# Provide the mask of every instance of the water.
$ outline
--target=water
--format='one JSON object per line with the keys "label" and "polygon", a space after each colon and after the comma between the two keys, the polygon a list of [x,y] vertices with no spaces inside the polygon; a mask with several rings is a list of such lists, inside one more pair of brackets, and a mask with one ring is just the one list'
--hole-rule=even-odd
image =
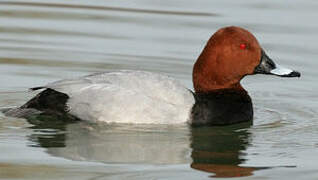
{"label": "water", "polygon": [[243,84],[253,99],[255,114],[253,125],[246,124],[224,127],[204,127],[192,129],[186,126],[155,126],[111,125],[82,123],[64,124],[49,122],[42,123],[0,116],[0,179],[190,179],[209,179],[215,177],[235,177],[242,179],[316,179],[318,175],[317,171],[318,135],[317,111],[318,107],[317,85],[318,24],[316,24],[318,3],[313,0],[297,1],[213,1],[203,0],[186,2],[177,0],[163,1],[156,0],[148,1],[141,0],[125,1],[80,1],[48,0],[44,1],[0,1],[0,108],[19,106],[34,95],[27,88],[44,84],[55,80],[89,74],[89,73],[122,69],[134,69],[165,73],[175,77],[192,89],[191,74],[192,66],[207,40],[218,28],[229,25],[243,26],[253,32],[269,55],[278,63],[302,72],[301,79],[284,79],[262,75],[251,76],[244,79]]}

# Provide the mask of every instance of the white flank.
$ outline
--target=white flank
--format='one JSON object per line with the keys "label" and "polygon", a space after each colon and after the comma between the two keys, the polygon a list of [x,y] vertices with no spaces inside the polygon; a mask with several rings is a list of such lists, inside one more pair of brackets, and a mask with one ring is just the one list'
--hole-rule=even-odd
{"label": "white flank", "polygon": [[184,123],[189,120],[191,109],[194,103],[194,98],[191,92],[177,81],[169,76],[149,72],[137,71],[116,71],[118,72],[99,73],[74,79],[68,79],[55,82],[47,85],[46,87],[54,89],[60,92],[66,93],[70,98],[67,103],[70,114],[74,115],[84,120],[93,121],[99,121],[121,123],[152,124],[173,124]]}

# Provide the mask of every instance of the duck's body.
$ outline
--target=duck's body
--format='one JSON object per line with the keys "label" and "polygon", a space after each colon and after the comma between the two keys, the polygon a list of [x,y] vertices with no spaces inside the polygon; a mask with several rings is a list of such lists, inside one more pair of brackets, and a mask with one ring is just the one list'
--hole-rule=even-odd
{"label": "duck's body", "polygon": [[[95,122],[100,121],[110,123],[114,122],[119,123],[138,123],[147,124],[151,123],[160,124],[175,124],[184,123],[190,120],[191,109],[194,103],[193,93],[176,80],[166,75],[141,71],[132,71],[126,70],[123,71],[99,73],[74,79],[67,79],[51,83],[43,87],[36,88],[34,89],[45,88],[50,90],[43,93],[41,99],[48,99],[49,96],[63,97],[59,92],[67,95],[63,101],[60,98],[59,102],[64,103],[65,111],[74,116],[86,120]],[[34,108],[36,103],[40,101],[40,98],[35,98],[22,108]],[[57,109],[58,112],[63,109]],[[47,104],[48,102],[41,101]]]}
{"label": "duck's body", "polygon": [[[80,119],[84,120],[123,123],[136,123],[175,124],[187,122],[194,125],[224,125],[253,120],[253,110],[251,98],[240,84],[240,80],[247,75],[259,73],[264,74],[271,74],[284,77],[299,77],[300,73],[278,66],[267,56],[251,33],[239,27],[227,27],[219,30],[211,37],[195,64],[193,70],[194,93],[190,91],[174,79],[167,76],[154,73],[138,71],[123,71],[95,74],[74,79],[68,79],[52,83],[42,87],[34,88],[32,90],[45,89],[34,98],[19,108],[7,113],[16,114],[27,109],[37,109],[40,113],[64,115],[68,116],[72,119]],[[29,113],[19,113],[23,115]]]}

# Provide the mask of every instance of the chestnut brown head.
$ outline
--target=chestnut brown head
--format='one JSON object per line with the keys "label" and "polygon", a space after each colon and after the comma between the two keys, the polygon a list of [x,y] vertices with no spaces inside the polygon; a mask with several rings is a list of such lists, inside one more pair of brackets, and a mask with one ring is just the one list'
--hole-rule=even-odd
{"label": "chestnut brown head", "polygon": [[195,64],[193,70],[193,81],[195,92],[206,92],[225,89],[243,89],[240,84],[240,81],[244,76],[258,73],[267,74],[273,74],[285,77],[299,77],[300,73],[291,70],[285,69],[285,72],[276,72],[278,67],[266,54],[262,49],[254,35],[242,28],[232,26],[219,29],[209,40]]}

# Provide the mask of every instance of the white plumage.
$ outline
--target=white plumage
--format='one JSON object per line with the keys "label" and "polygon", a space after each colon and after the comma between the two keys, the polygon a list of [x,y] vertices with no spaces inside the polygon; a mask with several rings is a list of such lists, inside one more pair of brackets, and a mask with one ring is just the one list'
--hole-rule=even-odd
{"label": "white plumage", "polygon": [[173,124],[184,123],[190,120],[190,112],[194,102],[193,94],[176,80],[168,76],[149,72],[139,71],[127,71],[122,71],[102,73],[93,74],[79,78],[62,80],[48,84],[46,87],[66,94],[70,97],[67,103],[69,113],[81,119],[91,121],[98,121],[122,123],[155,124]]}

